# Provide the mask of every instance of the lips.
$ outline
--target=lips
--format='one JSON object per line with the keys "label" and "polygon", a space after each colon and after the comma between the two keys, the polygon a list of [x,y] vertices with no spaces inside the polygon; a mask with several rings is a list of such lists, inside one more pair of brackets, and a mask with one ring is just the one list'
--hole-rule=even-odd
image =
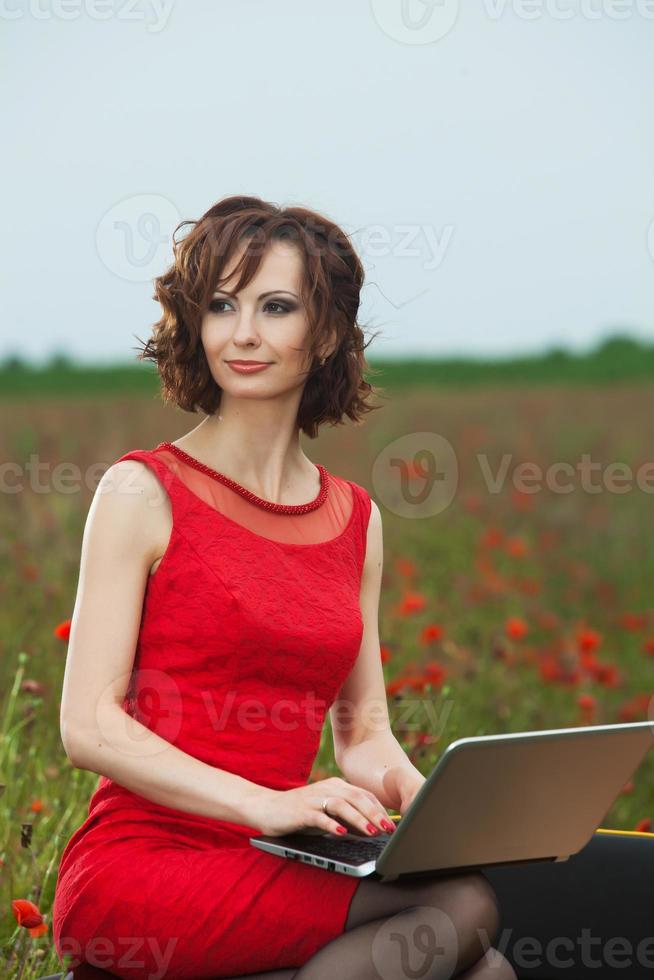
{"label": "lips", "polygon": [[228,366],[237,373],[245,374],[256,373],[264,370],[270,365],[266,362],[253,362],[231,361],[227,361]]}

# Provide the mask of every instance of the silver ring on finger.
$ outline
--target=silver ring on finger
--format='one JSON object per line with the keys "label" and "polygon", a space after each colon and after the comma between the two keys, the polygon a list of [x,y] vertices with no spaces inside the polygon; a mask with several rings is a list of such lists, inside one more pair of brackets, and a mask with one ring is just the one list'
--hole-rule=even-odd
{"label": "silver ring on finger", "polygon": [[329,798],[325,798],[322,803],[322,809],[325,814],[329,815],[327,811],[327,803]]}

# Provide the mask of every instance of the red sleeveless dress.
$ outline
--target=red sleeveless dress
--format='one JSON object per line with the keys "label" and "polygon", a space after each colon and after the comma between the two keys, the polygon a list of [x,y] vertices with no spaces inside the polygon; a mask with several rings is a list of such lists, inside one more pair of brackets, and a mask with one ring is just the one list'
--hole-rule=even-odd
{"label": "red sleeveless dress", "polygon": [[[357,659],[363,630],[359,593],[371,503],[365,489],[320,467],[321,489],[314,501],[300,505],[279,505],[261,499],[167,442],[152,450],[131,450],[119,459],[139,459],[156,474],[170,500],[174,524],[166,552],[146,586],[134,667],[123,708],[188,755],[267,787],[283,790],[307,784],[320,743],[325,716]],[[129,980],[157,977],[190,980],[224,977],[302,965],[343,930],[358,879],[278,857],[253,847],[247,839],[261,829],[204,817],[160,805],[101,776],[89,804],[88,817],[67,842],[59,866],[52,917],[57,955],[92,964]]]}

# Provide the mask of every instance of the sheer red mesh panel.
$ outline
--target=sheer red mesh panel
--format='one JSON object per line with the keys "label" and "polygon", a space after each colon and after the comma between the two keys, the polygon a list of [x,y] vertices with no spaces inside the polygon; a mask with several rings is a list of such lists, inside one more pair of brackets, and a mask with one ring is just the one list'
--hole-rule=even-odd
{"label": "sheer red mesh panel", "polygon": [[349,524],[355,504],[353,490],[348,481],[328,473],[328,485],[326,497],[318,507],[306,513],[290,514],[266,510],[209,474],[196,468],[182,460],[168,449],[156,449],[157,457],[171,469],[190,492],[225,517],[260,536],[280,542],[299,544],[314,544],[324,542],[339,536]]}

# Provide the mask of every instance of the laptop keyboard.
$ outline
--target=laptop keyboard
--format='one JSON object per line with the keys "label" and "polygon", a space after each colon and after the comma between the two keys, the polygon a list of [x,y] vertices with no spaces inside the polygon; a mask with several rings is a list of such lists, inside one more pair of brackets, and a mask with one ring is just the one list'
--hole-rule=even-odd
{"label": "laptop keyboard", "polygon": [[353,865],[361,865],[378,858],[393,833],[380,833],[373,838],[359,838],[355,836],[336,838],[332,836],[327,836],[300,834],[289,834],[279,839],[278,844],[308,851],[321,857]]}

